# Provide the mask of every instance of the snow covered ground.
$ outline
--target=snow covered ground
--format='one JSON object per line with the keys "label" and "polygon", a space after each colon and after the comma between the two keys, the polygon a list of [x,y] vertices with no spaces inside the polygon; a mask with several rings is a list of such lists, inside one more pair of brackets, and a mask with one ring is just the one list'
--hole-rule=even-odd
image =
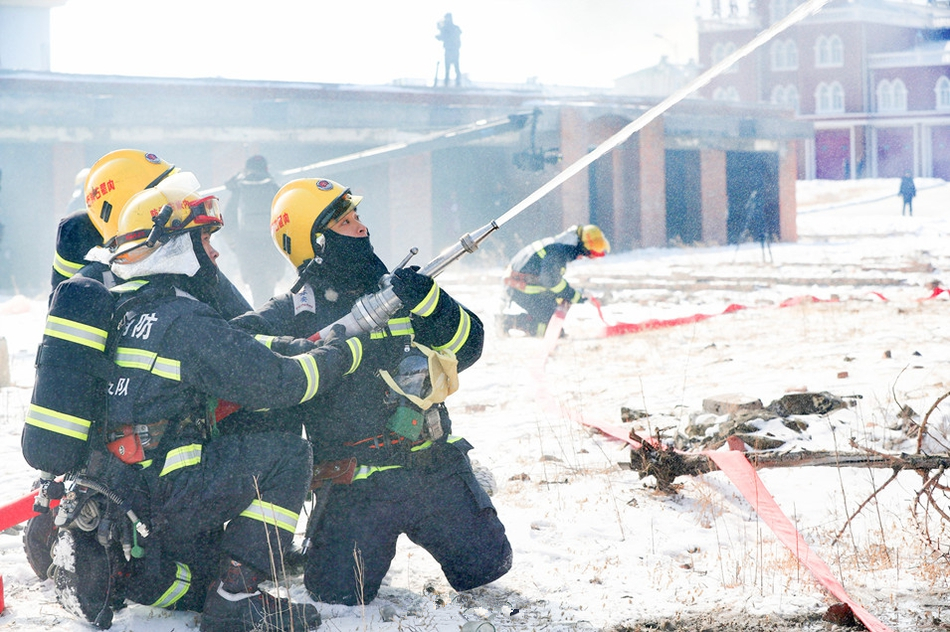
{"label": "snow covered ground", "polygon": [[[703,401],[730,393],[767,404],[793,392],[827,392],[855,404],[826,415],[797,416],[806,429],[797,433],[775,420],[751,421],[785,442],[785,449],[857,451],[850,444],[890,453],[916,452],[916,425],[950,386],[950,331],[946,292],[926,301],[950,270],[948,188],[943,181],[919,179],[914,217],[901,217],[897,179],[799,183],[798,243],[771,244],[772,262],[765,262],[758,245],[648,249],[572,264],[568,278],[600,297],[605,321],[614,324],[706,314],[715,316],[692,324],[608,337],[603,322],[592,304],[573,306],[564,324],[568,334],[546,358],[543,340],[499,336],[493,324],[500,307],[500,266],[477,253],[440,277],[440,284],[482,316],[488,333],[482,360],[461,376],[461,389],[449,401],[456,431],[474,443],[473,459],[492,470],[498,486],[493,498],[514,547],[514,568],[497,582],[465,594],[453,592],[428,554],[404,540],[379,598],[362,609],[319,604],[326,631],[458,630],[466,621],[487,619],[499,630],[825,630],[831,626],[819,617],[835,600],[778,540],[722,472],[679,478],[677,494],[657,492],[654,479],[620,466],[631,461],[627,445],[588,428],[586,420],[670,436],[692,424],[719,424],[727,418],[703,412]],[[902,472],[849,523],[847,519],[891,476],[891,469],[810,467],[759,470],[762,479],[786,515],[856,601],[895,631],[946,630],[950,619],[946,558],[925,543],[925,532],[945,554],[949,534],[934,510],[916,503],[925,479],[913,472]],[[0,504],[26,494],[35,475],[22,459],[18,442],[30,392],[33,356],[45,318],[45,297],[0,296],[0,334],[9,344],[14,385],[0,394]],[[90,629],[57,606],[50,581],[40,582],[26,563],[19,533],[0,534],[0,566],[7,602],[0,629],[77,631]],[[113,630],[144,632],[197,629],[196,616],[132,605],[116,615]],[[947,454],[950,402],[943,402],[930,414],[924,452]],[[641,419],[624,423],[620,410],[640,411]],[[306,598],[298,578],[291,593]],[[723,314],[730,303],[749,308]]]}

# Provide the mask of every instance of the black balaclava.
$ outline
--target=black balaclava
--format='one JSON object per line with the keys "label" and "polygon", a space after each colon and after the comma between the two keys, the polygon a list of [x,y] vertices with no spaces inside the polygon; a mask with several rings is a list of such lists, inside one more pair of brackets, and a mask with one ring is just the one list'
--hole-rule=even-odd
{"label": "black balaclava", "polygon": [[368,237],[350,237],[341,235],[331,230],[323,232],[326,246],[320,255],[324,261],[316,273],[314,285],[323,290],[326,298],[337,301],[348,306],[361,296],[378,291],[380,278],[388,272],[387,267],[375,253]]}

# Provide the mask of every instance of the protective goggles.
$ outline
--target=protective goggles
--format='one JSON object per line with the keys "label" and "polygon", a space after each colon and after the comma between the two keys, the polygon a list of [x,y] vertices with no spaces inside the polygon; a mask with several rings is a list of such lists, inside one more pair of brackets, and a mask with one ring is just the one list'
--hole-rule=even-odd
{"label": "protective goggles", "polygon": [[315,232],[326,228],[341,218],[358,204],[362,196],[354,197],[348,187],[341,195],[336,198],[318,215],[313,227]]}
{"label": "protective goggles", "polygon": [[198,226],[212,225],[223,226],[224,222],[220,210],[217,197],[213,196],[207,196],[196,200],[184,200],[181,205],[188,208],[190,212],[181,223],[180,227],[184,228],[188,227],[192,223]]}

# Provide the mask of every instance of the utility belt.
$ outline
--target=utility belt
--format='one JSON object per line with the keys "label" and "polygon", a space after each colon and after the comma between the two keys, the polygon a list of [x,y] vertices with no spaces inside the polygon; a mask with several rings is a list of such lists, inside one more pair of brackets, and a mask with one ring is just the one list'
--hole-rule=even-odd
{"label": "utility belt", "polygon": [[199,439],[207,438],[206,425],[204,419],[195,419],[189,416],[177,422],[164,419],[148,424],[128,424],[112,428],[107,434],[106,441],[106,448],[124,463],[135,464],[160,455],[158,451],[159,446],[165,436],[180,436],[186,433],[195,435]]}

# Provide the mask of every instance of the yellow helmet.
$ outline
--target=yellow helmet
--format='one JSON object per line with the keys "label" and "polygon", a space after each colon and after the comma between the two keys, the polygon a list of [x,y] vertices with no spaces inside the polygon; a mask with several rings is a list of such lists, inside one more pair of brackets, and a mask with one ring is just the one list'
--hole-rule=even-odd
{"label": "yellow helmet", "polygon": [[578,235],[584,248],[590,257],[601,257],[610,252],[610,244],[599,227],[595,225],[585,225],[578,228]]}
{"label": "yellow helmet", "polygon": [[271,233],[277,247],[297,269],[314,255],[314,239],[362,201],[362,196],[352,195],[350,189],[330,180],[306,178],[290,181],[279,190],[272,203],[271,218]]}
{"label": "yellow helmet", "polygon": [[154,186],[171,174],[177,171],[175,167],[152,153],[130,149],[122,149],[113,151],[103,156],[90,168],[85,180],[84,190],[87,213],[106,244],[116,235],[117,223],[119,213],[125,204],[134,194]]}
{"label": "yellow helmet", "polygon": [[223,226],[217,198],[212,196],[199,197],[197,192],[199,188],[198,182],[190,172],[179,172],[158,186],[134,194],[117,215],[117,232],[111,245],[112,261],[125,264],[139,261],[147,257],[171,237],[185,231],[207,228],[213,233]]}

